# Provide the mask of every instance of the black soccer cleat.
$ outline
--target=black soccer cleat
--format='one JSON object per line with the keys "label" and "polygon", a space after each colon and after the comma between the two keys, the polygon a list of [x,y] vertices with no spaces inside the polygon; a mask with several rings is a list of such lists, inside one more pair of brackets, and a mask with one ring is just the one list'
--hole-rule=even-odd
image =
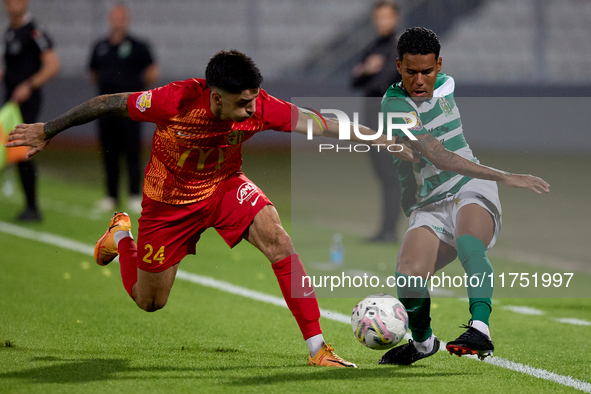
{"label": "black soccer cleat", "polygon": [[432,350],[428,353],[423,353],[417,350],[412,339],[409,339],[408,343],[394,348],[385,353],[379,361],[379,364],[404,365],[410,365],[419,360],[430,356],[436,353],[439,350],[440,342],[435,336]]}
{"label": "black soccer cleat", "polygon": [[26,222],[41,222],[42,218],[39,212],[36,208],[26,208],[22,213],[18,215],[16,219],[17,221]]}
{"label": "black soccer cleat", "polygon": [[455,354],[460,357],[463,355],[477,355],[480,360],[484,360],[488,356],[493,356],[494,346],[492,340],[485,334],[471,326],[464,325],[460,327],[468,330],[454,341],[448,343],[446,347],[450,354]]}

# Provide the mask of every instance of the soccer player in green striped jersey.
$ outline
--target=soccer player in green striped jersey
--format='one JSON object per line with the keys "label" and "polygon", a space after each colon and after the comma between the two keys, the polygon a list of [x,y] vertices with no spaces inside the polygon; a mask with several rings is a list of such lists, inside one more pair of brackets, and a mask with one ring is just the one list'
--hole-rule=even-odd
{"label": "soccer player in green striped jersey", "polygon": [[[399,129],[397,136],[406,138],[411,147],[422,155],[419,163],[395,160],[403,189],[402,194],[403,209],[409,218],[409,227],[402,242],[396,270],[397,284],[406,283],[406,287],[398,285],[398,296],[408,311],[410,328],[413,339],[406,344],[390,350],[380,360],[381,364],[409,365],[436,352],[441,342],[433,335],[430,323],[430,298],[426,281],[415,281],[411,277],[429,278],[438,270],[458,257],[469,278],[474,275],[481,278],[490,276],[494,271],[485,253],[495,244],[501,225],[501,209],[496,182],[501,182],[513,187],[526,188],[538,193],[549,192],[549,184],[537,177],[509,173],[479,164],[464,137],[460,115],[454,97],[455,82],[451,77],[441,72],[442,62],[439,39],[432,30],[413,26],[399,38],[397,66],[403,81],[391,86],[383,96],[382,111],[386,117],[391,112],[413,113],[417,118],[417,124],[409,129],[417,140],[409,140]],[[456,340],[447,344],[447,350],[458,355],[475,354],[482,358],[493,354],[494,347],[490,336],[489,325],[493,287],[489,281],[481,287],[468,287],[471,318],[466,332]]]}

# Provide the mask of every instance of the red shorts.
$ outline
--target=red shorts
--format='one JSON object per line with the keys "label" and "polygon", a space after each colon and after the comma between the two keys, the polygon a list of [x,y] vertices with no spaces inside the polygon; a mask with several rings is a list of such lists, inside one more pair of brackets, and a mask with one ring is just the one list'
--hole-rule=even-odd
{"label": "red shorts", "polygon": [[272,204],[262,191],[241,172],[237,172],[222,182],[212,196],[205,200],[190,204],[182,205],[172,205],[156,201],[144,196],[142,204],[142,213],[139,220],[138,241],[137,246],[138,268],[150,272],[161,272],[179,262],[188,254],[195,254],[195,246],[204,230],[213,226],[231,248],[240,242],[244,233],[250,225],[258,212],[266,205]]}

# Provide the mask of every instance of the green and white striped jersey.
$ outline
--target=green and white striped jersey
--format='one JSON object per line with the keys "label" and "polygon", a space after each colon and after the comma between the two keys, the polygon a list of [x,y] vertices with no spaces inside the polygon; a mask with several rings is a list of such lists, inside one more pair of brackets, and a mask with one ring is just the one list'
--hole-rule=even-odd
{"label": "green and white striped jersey", "polygon": [[[418,119],[417,125],[408,130],[417,136],[423,134],[430,133],[442,143],[445,148],[469,160],[478,162],[464,138],[460,114],[454,98],[455,83],[453,78],[443,73],[438,73],[433,98],[425,101],[414,102],[403,87],[402,82],[392,85],[386,92],[382,100],[382,110],[386,121],[388,112],[398,112],[413,113]],[[402,206],[407,216],[416,209],[443,199],[449,194],[454,194],[472,178],[456,174],[452,172],[439,170],[423,156],[418,164],[394,158],[394,162],[397,166],[402,187]],[[402,137],[406,136],[400,129],[394,129],[393,134]],[[404,123],[405,119],[393,119],[393,123]]]}

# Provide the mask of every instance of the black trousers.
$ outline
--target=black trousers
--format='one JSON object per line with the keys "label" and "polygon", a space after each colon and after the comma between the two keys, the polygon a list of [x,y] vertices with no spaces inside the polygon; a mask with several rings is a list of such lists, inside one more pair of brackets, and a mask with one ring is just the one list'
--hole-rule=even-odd
{"label": "black trousers", "polygon": [[118,200],[119,196],[120,159],[123,154],[126,159],[129,182],[129,191],[130,195],[140,195],[141,181],[140,155],[141,139],[141,123],[128,119],[123,119],[118,117],[106,116],[99,119],[99,133],[106,176],[106,184],[108,196]]}
{"label": "black trousers", "polygon": [[[372,149],[369,154],[373,170],[379,182],[381,192],[382,206],[382,221],[377,235],[384,235],[391,236],[395,233],[397,225],[401,212],[401,196],[402,190],[397,169],[393,162],[393,156],[384,149],[380,149],[380,152]],[[374,130],[378,129],[378,114],[381,110],[381,98],[371,97],[366,97],[364,101],[364,112],[362,120],[366,125]]]}
{"label": "black trousers", "polygon": [[396,167],[393,163],[393,156],[386,151],[371,150],[369,153],[374,172],[378,179],[381,189],[381,193],[383,212],[381,227],[378,233],[384,235],[392,235],[396,232],[396,228],[401,212],[401,194],[402,190],[399,179],[398,173]]}
{"label": "black trousers", "polygon": [[[18,162],[17,166],[26,200],[26,207],[29,209],[37,210],[36,189],[36,180],[37,176],[36,171],[36,167],[33,160]],[[34,123],[37,121],[41,106],[41,94],[38,90],[33,92],[29,100],[21,104],[20,107],[24,123]],[[5,103],[9,100],[12,94],[12,91],[6,91]]]}

